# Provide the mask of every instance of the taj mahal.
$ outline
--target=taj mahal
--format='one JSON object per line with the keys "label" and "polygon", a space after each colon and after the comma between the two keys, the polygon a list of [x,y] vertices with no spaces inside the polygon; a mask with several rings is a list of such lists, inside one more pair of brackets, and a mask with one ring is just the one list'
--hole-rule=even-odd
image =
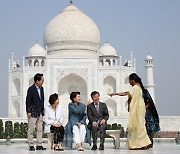
{"label": "taj mahal", "polygon": [[[19,64],[19,61],[15,60],[12,52],[12,57],[9,61],[9,106],[8,117],[15,120],[27,120],[27,117],[25,107],[25,101],[28,87],[34,83],[33,77],[37,73],[43,73],[44,75],[45,81],[43,86],[45,91],[45,106],[47,106],[49,95],[53,93],[58,93],[61,106],[63,107],[65,116],[67,119],[68,111],[68,104],[70,101],[69,96],[72,91],[77,91],[81,92],[81,96],[82,102],[86,102],[87,100],[91,100],[90,93],[95,90],[99,91],[101,95],[101,101],[107,104],[109,110],[110,118],[109,123],[115,123],[113,122],[121,123],[125,128],[127,125],[128,113],[126,103],[128,97],[110,97],[106,94],[118,91],[125,91],[130,88],[129,79],[128,77],[131,73],[136,72],[136,61],[131,50],[129,54],[129,59],[121,59],[122,55],[118,55],[115,48],[110,44],[114,42],[105,42],[104,45],[100,46],[100,31],[95,22],[80,10],[71,2],[68,6],[51,20],[47,25],[44,32],[44,43],[42,46],[36,42],[28,51],[22,59],[22,65]],[[145,59],[145,65],[147,77],[147,83],[145,83],[146,87],[150,92],[155,102],[155,97],[154,90],[155,86],[153,78],[153,59],[149,54]],[[168,121],[171,122],[174,120],[169,117],[161,117],[161,130],[166,128],[170,129]],[[177,118],[175,123],[180,122],[180,118]],[[176,128],[180,128],[177,123]]]}

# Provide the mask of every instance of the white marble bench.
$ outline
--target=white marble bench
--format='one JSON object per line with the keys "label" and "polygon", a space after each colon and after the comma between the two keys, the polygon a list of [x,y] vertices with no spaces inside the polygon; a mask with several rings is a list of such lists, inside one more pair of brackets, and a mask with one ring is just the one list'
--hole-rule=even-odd
{"label": "white marble bench", "polygon": [[47,143],[48,145],[48,149],[52,149],[53,147],[53,137],[54,137],[53,133],[48,133],[48,139],[47,137],[48,141]]}
{"label": "white marble bench", "polygon": [[113,142],[115,149],[119,149],[120,147],[120,130],[106,130],[106,134],[111,137],[113,138]]}
{"label": "white marble bench", "polygon": [[[120,147],[120,130],[106,130],[106,134],[111,137],[113,138],[113,142],[115,149],[119,149]],[[48,149],[52,149],[53,143],[53,133],[49,133],[48,136]]]}

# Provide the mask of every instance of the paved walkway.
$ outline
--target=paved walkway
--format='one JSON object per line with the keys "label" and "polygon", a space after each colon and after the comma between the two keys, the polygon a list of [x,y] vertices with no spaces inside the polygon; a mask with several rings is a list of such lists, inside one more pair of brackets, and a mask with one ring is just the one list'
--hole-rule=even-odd
{"label": "paved walkway", "polygon": [[[86,148],[84,152],[79,152],[76,150],[66,150],[63,152],[59,152],[62,153],[69,153],[74,154],[78,153],[87,154],[114,154],[118,153],[123,154],[180,154],[180,145],[176,145],[175,143],[155,143],[154,148],[149,150],[143,151],[134,151],[126,150],[125,147],[125,142],[121,143],[121,148],[119,149],[114,149],[112,143],[106,143],[105,146],[105,150],[103,151],[98,151],[100,150],[95,151],[91,151],[87,145],[84,145],[85,149]],[[29,153],[27,144],[21,143],[12,143],[12,144],[8,146],[4,144],[1,143],[0,146],[0,154],[33,154],[31,153],[38,154],[49,154],[60,153],[52,150],[40,151],[30,152]],[[46,146],[46,144],[42,145],[45,146]]]}

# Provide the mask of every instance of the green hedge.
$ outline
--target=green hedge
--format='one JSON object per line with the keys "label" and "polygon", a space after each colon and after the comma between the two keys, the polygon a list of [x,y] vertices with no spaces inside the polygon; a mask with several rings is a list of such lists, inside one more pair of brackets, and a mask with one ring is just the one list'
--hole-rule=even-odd
{"label": "green hedge", "polygon": [[4,135],[5,139],[8,138],[12,139],[13,137],[13,126],[12,121],[6,121],[5,124],[5,137]]}
{"label": "green hedge", "polygon": [[[12,121],[6,121],[5,124],[5,131],[3,128],[3,122],[0,118],[0,139],[4,139],[3,138],[5,139],[10,138],[8,139],[17,138],[27,138],[28,124],[29,123],[18,122],[14,123],[14,127]],[[34,137],[36,137],[36,131],[35,129],[33,133]],[[47,134],[44,134],[43,132],[43,137],[46,138],[47,138]]]}
{"label": "green hedge", "polygon": [[16,138],[20,138],[20,134],[21,134],[20,130],[20,126],[19,122],[15,122],[17,123],[14,123],[14,136],[12,137]]}
{"label": "green hedge", "polygon": [[124,130],[124,126],[123,128],[121,124],[114,123],[112,124],[107,124],[107,130],[120,130],[120,137],[122,138],[127,136],[125,131]]}
{"label": "green hedge", "polygon": [[0,139],[3,139],[4,137],[4,133],[3,122],[1,118],[0,121]]}
{"label": "green hedge", "polygon": [[26,123],[21,122],[20,125],[20,130],[21,134],[20,132],[20,138],[27,138],[27,136],[28,124]]}
{"label": "green hedge", "polygon": [[[24,122],[19,123],[19,122],[14,123],[14,128],[12,122],[13,121],[6,121],[5,124],[5,133],[3,127],[3,122],[0,118],[0,137],[1,139],[4,138],[6,139],[8,136],[11,140],[11,138],[27,138],[28,124],[29,123],[22,123]],[[127,137],[127,133],[124,129],[121,124],[113,123],[112,125],[110,124],[107,125],[107,129],[110,130],[120,130],[120,136],[121,138],[126,137]],[[47,134],[44,134],[43,132],[43,137],[46,138],[47,138]],[[36,131],[33,132],[34,137],[36,137]]]}

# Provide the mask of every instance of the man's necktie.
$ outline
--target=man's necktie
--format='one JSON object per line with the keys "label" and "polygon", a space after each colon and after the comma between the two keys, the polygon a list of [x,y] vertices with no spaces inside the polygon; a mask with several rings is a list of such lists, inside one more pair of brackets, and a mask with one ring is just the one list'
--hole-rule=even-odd
{"label": "man's necktie", "polygon": [[97,104],[95,105],[97,112],[99,112],[99,104]]}

